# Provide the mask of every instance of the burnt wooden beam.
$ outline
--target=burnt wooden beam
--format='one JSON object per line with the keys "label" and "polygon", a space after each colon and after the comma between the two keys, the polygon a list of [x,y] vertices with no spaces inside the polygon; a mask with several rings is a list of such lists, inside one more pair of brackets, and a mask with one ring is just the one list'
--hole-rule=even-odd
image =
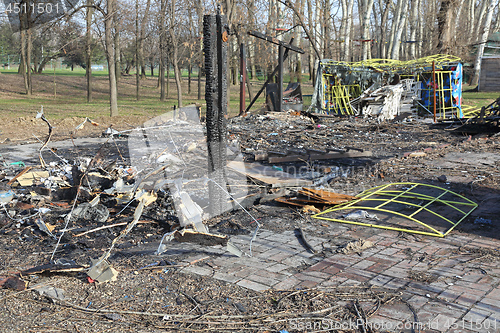
{"label": "burnt wooden beam", "polygon": [[265,40],[272,43],[276,45],[278,45],[296,52],[302,54],[306,53],[302,49],[282,41],[278,40],[277,38],[273,37],[260,33],[256,31],[249,31],[248,34],[255,37]]}
{"label": "burnt wooden beam", "polygon": [[367,151],[363,152],[349,152],[341,153],[319,154],[312,154],[308,156],[300,155],[294,155],[282,157],[268,157],[268,162],[271,163],[299,162],[302,161],[327,160],[332,159],[351,158],[370,157],[373,155],[371,151]]}

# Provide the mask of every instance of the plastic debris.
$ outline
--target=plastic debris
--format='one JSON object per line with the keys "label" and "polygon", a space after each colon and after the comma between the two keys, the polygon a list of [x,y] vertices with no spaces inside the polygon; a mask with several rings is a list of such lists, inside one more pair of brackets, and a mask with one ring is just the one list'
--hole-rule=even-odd
{"label": "plastic debris", "polygon": [[72,214],[73,218],[81,218],[86,220],[93,221],[100,223],[105,223],[109,216],[109,211],[106,206],[102,205],[103,204],[98,204],[94,206],[90,203],[86,202],[81,204],[75,208]]}
{"label": "plastic debris", "polygon": [[31,288],[35,290],[42,296],[45,296],[51,299],[64,300],[66,299],[65,292],[63,289],[58,288],[51,286],[43,286],[37,287],[35,286]]}
{"label": "plastic debris", "polygon": [[35,223],[40,230],[44,232],[51,237],[55,239],[57,239],[52,233],[53,229],[54,231],[55,226],[49,224],[44,222],[41,218],[39,218],[35,220]]}
{"label": "plastic debris", "polygon": [[375,220],[379,220],[379,219],[376,214],[371,214],[364,210],[356,210],[358,211],[354,211],[342,217],[348,220],[360,220],[364,219]]}
{"label": "plastic debris", "polygon": [[0,192],[0,203],[6,203],[10,202],[13,199],[14,195],[14,191],[13,193],[10,189],[9,191],[4,191]]}
{"label": "plastic debris", "polygon": [[102,283],[112,281],[116,281],[117,279],[118,271],[111,266],[107,260],[101,258],[94,260],[90,260],[92,261],[92,265],[90,269],[87,274],[92,280]]}

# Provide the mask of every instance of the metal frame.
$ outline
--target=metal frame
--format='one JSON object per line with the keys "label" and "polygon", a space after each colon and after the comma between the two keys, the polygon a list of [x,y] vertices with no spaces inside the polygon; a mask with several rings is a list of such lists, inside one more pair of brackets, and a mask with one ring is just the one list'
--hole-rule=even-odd
{"label": "metal frame", "polygon": [[[357,196],[359,199],[331,208],[312,216],[313,218],[331,221],[385,229],[439,237],[444,237],[448,234],[472,212],[479,205],[459,194],[437,186],[418,183],[401,182],[403,183],[393,183],[380,186],[367,190]],[[424,231],[402,228],[338,219],[322,216],[326,214],[347,209],[361,209],[369,211],[375,211],[387,213],[399,216],[415,222],[431,231]],[[431,226],[415,218],[415,215],[424,211],[430,213],[442,220],[448,222],[451,226],[446,230],[442,232]],[[457,221],[453,221],[446,217],[439,214],[431,209],[443,205],[445,205],[454,209],[462,215]],[[384,208],[388,203],[396,203],[401,205],[414,207],[416,209],[409,215]],[[428,190],[433,189],[442,192],[434,197],[417,191],[418,190]],[[440,199],[448,194],[452,195],[457,199],[451,200],[446,200]],[[416,204],[409,199],[415,199],[423,201],[424,205]],[[380,202],[380,204],[373,206],[366,205],[369,202]],[[398,187],[404,187],[399,190]]]}

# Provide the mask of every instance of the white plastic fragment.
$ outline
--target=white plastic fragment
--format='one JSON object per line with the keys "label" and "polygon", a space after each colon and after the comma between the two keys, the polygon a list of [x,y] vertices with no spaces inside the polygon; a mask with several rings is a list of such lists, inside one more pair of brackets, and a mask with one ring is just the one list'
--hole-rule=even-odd
{"label": "white plastic fragment", "polygon": [[376,214],[371,214],[364,210],[356,210],[358,211],[354,211],[346,215],[343,215],[342,217],[348,220],[359,220],[364,219],[375,220],[379,220],[379,219]]}

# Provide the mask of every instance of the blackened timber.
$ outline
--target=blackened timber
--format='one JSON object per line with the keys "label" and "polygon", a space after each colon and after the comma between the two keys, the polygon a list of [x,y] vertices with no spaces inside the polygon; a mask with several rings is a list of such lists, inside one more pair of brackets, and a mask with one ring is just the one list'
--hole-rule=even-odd
{"label": "blackened timber", "polygon": [[278,57],[278,65],[279,69],[278,74],[278,110],[276,110],[280,112],[283,111],[282,105],[283,103],[283,74],[284,48],[282,44],[279,44]]}
{"label": "blackened timber", "polygon": [[373,152],[369,151],[363,152],[353,152],[337,153],[321,154],[299,155],[295,155],[280,157],[274,157],[268,156],[268,162],[271,163],[299,162],[319,160],[339,159],[344,158],[350,158],[371,157]]}
{"label": "blackened timber", "polygon": [[[262,92],[263,92],[267,85],[278,72],[279,70],[279,64],[274,70],[271,75],[269,75],[266,81],[262,86],[250,103],[248,107],[246,108],[245,112],[248,112],[253,105],[259,97]],[[286,48],[284,52],[283,59],[284,62],[287,59],[288,55],[290,49]],[[294,38],[292,37],[290,41],[289,45],[292,45]]]}
{"label": "blackened timber", "polygon": [[218,215],[225,211],[226,203],[224,189],[226,186],[225,167],[227,162],[226,149],[226,142],[227,124],[226,120],[227,110],[227,20],[225,16],[219,15],[204,15],[204,45],[206,80],[206,88],[205,97],[207,106],[206,117],[208,160],[208,167],[210,208],[213,216]]}
{"label": "blackened timber", "polygon": [[274,44],[279,45],[296,52],[302,54],[306,53],[302,49],[282,41],[278,40],[277,38],[273,37],[260,33],[256,31],[251,31],[247,33],[255,37],[265,40]]}

